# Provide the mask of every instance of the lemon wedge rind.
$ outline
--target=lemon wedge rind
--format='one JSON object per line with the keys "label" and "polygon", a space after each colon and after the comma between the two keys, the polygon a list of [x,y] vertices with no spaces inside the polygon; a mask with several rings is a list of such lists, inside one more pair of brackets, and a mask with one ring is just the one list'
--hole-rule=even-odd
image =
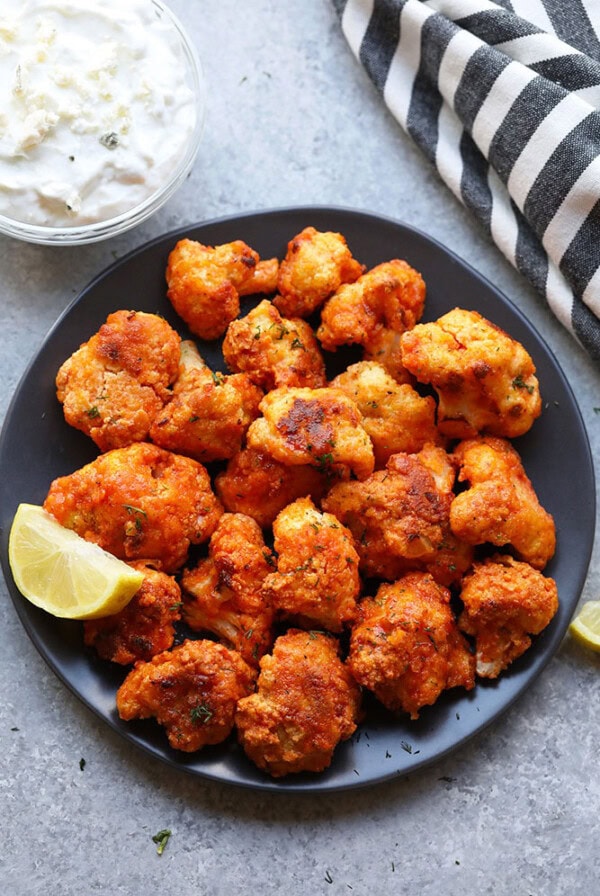
{"label": "lemon wedge rind", "polygon": [[73,531],[62,526],[53,516],[37,505],[23,503],[19,505],[11,527],[8,550],[9,563],[16,587],[27,600],[54,616],[69,619],[94,619],[116,614],[126,606],[139,588],[144,578],[143,573],[132,568],[97,545],[84,539]]}
{"label": "lemon wedge rind", "polygon": [[600,600],[591,600],[583,604],[577,615],[570,624],[569,629],[572,636],[578,641],[590,649],[596,652],[600,652]]}

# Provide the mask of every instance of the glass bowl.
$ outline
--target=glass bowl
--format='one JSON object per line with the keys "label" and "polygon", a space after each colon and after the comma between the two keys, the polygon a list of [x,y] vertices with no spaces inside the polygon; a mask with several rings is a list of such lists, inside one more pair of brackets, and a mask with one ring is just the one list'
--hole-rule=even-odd
{"label": "glass bowl", "polygon": [[195,119],[187,140],[162,183],[128,208],[123,200],[124,211],[91,222],[67,224],[42,224],[26,222],[0,213],[0,233],[30,242],[48,245],[81,245],[106,239],[124,233],[147,219],[163,206],[182,184],[193,166],[201,140],[204,123],[206,102],[205,85],[201,64],[193,43],[182,24],[162,0],[150,0],[162,25],[166,26],[180,56],[187,87],[192,91]]}

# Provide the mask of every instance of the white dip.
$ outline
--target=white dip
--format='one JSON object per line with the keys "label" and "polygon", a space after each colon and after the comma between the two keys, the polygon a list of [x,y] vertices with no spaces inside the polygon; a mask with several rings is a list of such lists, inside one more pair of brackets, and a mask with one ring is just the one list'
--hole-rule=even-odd
{"label": "white dip", "polygon": [[188,75],[190,66],[182,50],[180,36],[166,16],[158,14],[152,0],[10,0],[11,12],[0,11],[0,214],[31,225],[68,227],[106,220],[132,208],[152,195],[170,179],[186,150],[200,112]]}

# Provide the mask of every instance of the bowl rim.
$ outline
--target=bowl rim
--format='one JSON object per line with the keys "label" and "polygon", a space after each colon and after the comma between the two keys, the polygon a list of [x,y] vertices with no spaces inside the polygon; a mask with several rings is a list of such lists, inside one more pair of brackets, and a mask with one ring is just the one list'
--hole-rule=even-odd
{"label": "bowl rim", "polygon": [[117,215],[98,221],[72,226],[61,226],[30,224],[0,213],[0,234],[42,245],[80,245],[99,241],[123,233],[144,222],[168,201],[187,177],[195,161],[203,133],[206,114],[206,84],[202,65],[195,46],[188,32],[180,20],[163,0],[150,0],[158,12],[169,20],[179,38],[184,54],[195,100],[196,115],[193,129],[183,153],[167,181],[143,200]]}

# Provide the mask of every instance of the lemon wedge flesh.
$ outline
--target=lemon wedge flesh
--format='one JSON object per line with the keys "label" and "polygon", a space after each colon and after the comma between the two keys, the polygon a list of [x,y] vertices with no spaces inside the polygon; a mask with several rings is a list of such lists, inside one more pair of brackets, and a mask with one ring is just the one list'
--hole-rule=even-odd
{"label": "lemon wedge flesh", "polygon": [[142,572],[135,570],[103,549],[64,527],[40,506],[25,503],[19,505],[10,530],[8,553],[10,566],[17,588],[30,602],[57,617],[82,620],[103,617],[117,613],[126,606],[140,586],[144,577]]}
{"label": "lemon wedge flesh", "polygon": [[571,623],[569,629],[572,635],[579,641],[596,652],[600,652],[600,600],[595,600],[584,603],[575,619]]}

